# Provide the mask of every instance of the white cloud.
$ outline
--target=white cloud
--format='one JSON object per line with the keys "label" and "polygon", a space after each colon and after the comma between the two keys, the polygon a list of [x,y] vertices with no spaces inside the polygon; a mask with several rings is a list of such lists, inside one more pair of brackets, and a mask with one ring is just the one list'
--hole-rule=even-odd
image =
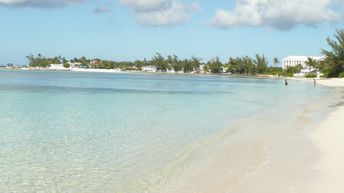
{"label": "white cloud", "polygon": [[133,10],[136,18],[139,23],[143,25],[150,26],[174,26],[182,24],[189,20],[191,17],[191,12],[201,9],[200,8],[199,4],[195,3],[187,3],[177,0],[120,0],[120,2],[129,7]]}
{"label": "white cloud", "polygon": [[0,5],[7,6],[26,7],[24,6],[33,7],[43,7],[47,8],[56,7],[60,7],[68,5],[81,3],[86,1],[88,0],[0,0]]}
{"label": "white cloud", "polygon": [[342,0],[271,0],[237,0],[236,5],[233,11],[218,9],[212,20],[213,25],[219,28],[228,28],[241,25],[256,26],[263,26],[281,30],[287,30],[299,25],[314,26],[320,23],[327,22],[333,22],[337,21],[341,18],[341,14],[331,8],[335,5],[339,5],[337,4],[344,1]]}

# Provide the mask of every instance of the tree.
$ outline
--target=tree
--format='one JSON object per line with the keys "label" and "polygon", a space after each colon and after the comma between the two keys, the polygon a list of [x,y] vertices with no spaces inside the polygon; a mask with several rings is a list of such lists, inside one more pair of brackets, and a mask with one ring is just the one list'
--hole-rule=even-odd
{"label": "tree", "polygon": [[275,66],[280,62],[278,58],[275,57],[273,60],[273,63]]}
{"label": "tree", "polygon": [[267,72],[267,74],[272,75],[277,75],[278,76],[283,74],[283,69],[280,67],[268,67]]}
{"label": "tree", "polygon": [[165,60],[163,56],[159,53],[155,53],[157,54],[152,58],[151,63],[152,65],[156,66],[157,70],[159,71],[166,72],[169,67],[167,61],[168,60]]}
{"label": "tree", "polygon": [[210,60],[212,61],[209,61],[207,65],[208,65],[208,69],[209,69],[211,73],[222,73],[223,71],[223,65],[220,60],[219,57],[215,57],[217,58]]}
{"label": "tree", "polygon": [[344,30],[342,29],[337,29],[335,34],[334,35],[334,39],[327,38],[327,42],[331,49],[332,50],[328,50],[322,49],[322,52],[326,58],[319,69],[323,72],[326,77],[338,77],[340,73],[344,72]]}
{"label": "tree", "polygon": [[267,58],[263,55],[261,56],[257,54],[256,55],[256,59],[254,60],[254,64],[255,64],[257,68],[257,72],[260,74],[263,74],[267,72],[267,68],[268,62]]}
{"label": "tree", "polygon": [[201,63],[199,58],[197,58],[193,56],[191,59],[184,59],[182,62],[183,71],[186,73],[192,72],[199,69]]}
{"label": "tree", "polygon": [[170,54],[167,58],[167,61],[171,68],[176,72],[182,71],[183,69],[182,63],[181,63],[176,55],[170,56]]}
{"label": "tree", "polygon": [[35,57],[31,54],[25,57],[27,58],[29,62],[29,66],[32,67],[34,66],[35,62]]}
{"label": "tree", "polygon": [[228,63],[226,64],[227,70],[227,72],[229,72],[233,74],[247,74],[247,75],[251,74],[256,74],[257,70],[253,60],[250,57],[246,56],[244,57],[230,58]]}
{"label": "tree", "polygon": [[48,66],[54,62],[55,58],[46,58],[44,57],[40,54],[38,54],[36,58],[35,56],[31,54],[25,57],[29,60],[29,66],[32,67],[40,67],[44,68]]}
{"label": "tree", "polygon": [[282,74],[283,76],[287,76],[291,77],[295,74],[297,73],[301,73],[300,72],[303,68],[301,64],[297,64],[299,65],[293,66],[286,67],[288,68],[284,70]]}
{"label": "tree", "polygon": [[310,68],[308,69],[313,69],[318,66],[318,62],[310,57],[308,57],[308,60],[304,63]]}

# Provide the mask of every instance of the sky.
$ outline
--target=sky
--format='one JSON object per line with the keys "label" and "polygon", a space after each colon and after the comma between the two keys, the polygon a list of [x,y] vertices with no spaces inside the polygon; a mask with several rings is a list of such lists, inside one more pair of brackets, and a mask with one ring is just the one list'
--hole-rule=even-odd
{"label": "sky", "polygon": [[332,37],[336,29],[344,27],[344,0],[178,0],[0,0],[0,65],[11,63],[22,65],[27,64],[26,55],[40,53],[48,57],[61,55],[70,58],[82,56],[120,61],[150,58],[158,52],[164,55],[176,55],[182,58],[194,56],[201,58],[205,61],[218,56],[225,62],[229,57],[246,56],[253,56],[257,54],[263,54],[271,60],[275,57],[281,59],[290,55],[303,55],[312,56],[321,55],[321,48],[329,49],[325,40],[328,36]]}

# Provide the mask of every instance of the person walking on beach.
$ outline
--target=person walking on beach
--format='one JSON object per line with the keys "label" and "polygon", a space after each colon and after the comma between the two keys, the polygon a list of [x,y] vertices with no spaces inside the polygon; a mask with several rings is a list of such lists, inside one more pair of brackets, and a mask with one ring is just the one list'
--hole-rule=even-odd
{"label": "person walking on beach", "polygon": [[316,79],[314,79],[314,87],[316,84]]}
{"label": "person walking on beach", "polygon": [[286,78],[285,81],[285,86],[288,86],[288,82]]}

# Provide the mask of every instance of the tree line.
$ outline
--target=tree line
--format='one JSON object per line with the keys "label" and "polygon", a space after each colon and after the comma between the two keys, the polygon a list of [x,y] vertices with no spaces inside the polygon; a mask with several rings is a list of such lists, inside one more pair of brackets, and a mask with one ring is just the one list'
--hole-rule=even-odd
{"label": "tree line", "polygon": [[[151,59],[147,59],[131,61],[96,60],[92,60],[85,57],[75,58],[68,60],[64,57],[59,56],[50,58],[42,56],[40,53],[36,56],[31,54],[27,56],[30,67],[39,67],[44,68],[49,67],[50,64],[62,64],[68,68],[72,62],[80,64],[79,67],[101,69],[120,69],[124,71],[140,70],[145,66],[154,66],[160,72],[164,72],[172,70],[176,72],[183,72],[188,73],[192,72],[221,73],[225,73],[245,75],[251,75],[264,74],[288,76],[293,76],[293,74],[300,72],[303,67],[299,65],[285,69],[276,66],[280,61],[276,58],[273,59],[273,66],[269,66],[268,59],[263,55],[256,54],[253,58],[248,56],[238,57],[230,57],[227,62],[222,62],[218,56],[208,61],[204,61],[200,58],[194,57],[182,59],[175,55],[162,56],[160,53],[156,53]],[[344,77],[344,29],[337,29],[333,39],[327,37],[327,42],[331,50],[322,49],[322,52],[326,59],[318,61],[309,58],[306,64],[309,68],[316,69],[323,73],[324,77]]]}
{"label": "tree line", "polygon": [[[186,73],[195,72],[207,72],[216,74],[217,73],[226,73],[247,75],[266,74],[281,75],[286,74],[281,67],[272,66],[268,66],[269,63],[267,58],[263,55],[258,54],[253,58],[248,56],[240,57],[232,57],[226,62],[222,62],[219,57],[217,57],[205,62],[200,58],[194,57],[182,59],[175,55],[168,55],[166,58],[159,53],[156,53],[151,59],[147,60],[147,59],[131,61],[127,61],[95,60],[89,59],[85,57],[75,58],[68,60],[64,57],[59,56],[50,58],[45,57],[40,54],[36,56],[32,55],[28,55],[27,57],[30,67],[39,67],[44,68],[49,67],[50,64],[64,64],[64,66],[68,68],[71,63],[76,63],[85,68],[104,69],[120,69],[124,71],[139,70],[146,66],[154,66],[160,72],[164,72],[172,70],[176,72],[182,72]],[[276,57],[274,60],[274,65],[277,65],[279,61]]]}

